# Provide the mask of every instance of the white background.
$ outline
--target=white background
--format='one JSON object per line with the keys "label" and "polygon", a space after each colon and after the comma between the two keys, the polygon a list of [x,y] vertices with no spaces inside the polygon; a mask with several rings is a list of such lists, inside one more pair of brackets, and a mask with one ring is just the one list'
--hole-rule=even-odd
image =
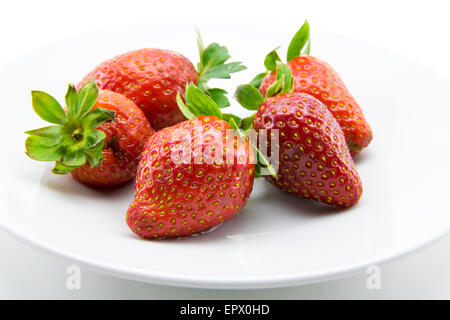
{"label": "white background", "polygon": [[[160,20],[162,24],[169,24],[173,21],[184,21],[190,25],[213,21],[232,24],[263,22],[276,25],[278,21],[298,21],[299,26],[306,17],[313,28],[325,30],[359,39],[388,49],[434,69],[438,73],[450,80],[450,43],[448,35],[450,30],[449,9],[445,1],[253,1],[115,1],[42,1],[3,1],[0,5],[0,67],[33,50],[59,40],[76,35],[99,30],[119,30],[124,27],[143,25],[147,22]],[[343,279],[318,284],[282,289],[239,291],[223,291],[177,288],[151,285],[122,280],[82,269],[82,290],[72,292],[65,287],[66,269],[73,262],[45,253],[20,242],[0,231],[0,298],[161,298],[165,299],[202,298],[286,298],[450,298],[450,240],[449,236],[409,256],[380,265],[382,272],[382,290],[368,290],[366,286],[367,274],[359,274]],[[9,94],[4,88],[0,88],[1,95]],[[171,48],[182,52],[184,48]],[[428,79],[416,79],[423,82]]]}

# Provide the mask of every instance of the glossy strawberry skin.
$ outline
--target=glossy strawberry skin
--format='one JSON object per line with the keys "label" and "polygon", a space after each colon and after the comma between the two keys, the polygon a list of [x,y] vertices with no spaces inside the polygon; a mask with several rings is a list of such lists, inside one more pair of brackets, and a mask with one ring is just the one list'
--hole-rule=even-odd
{"label": "glossy strawberry skin", "polygon": [[122,54],[104,62],[96,67],[78,84],[78,88],[93,78],[100,89],[105,89],[123,94],[134,102],[144,113],[153,128],[158,130],[185,120],[176,103],[176,96],[178,92],[184,93],[186,84],[190,82],[197,83],[198,79],[198,74],[191,62],[180,54],[170,50],[152,49],[142,49]]}
{"label": "glossy strawberry skin", "polygon": [[[252,190],[254,173],[254,154],[247,141],[238,140],[235,149],[230,148],[226,149],[226,153],[231,152],[231,158],[234,164],[224,163],[215,163],[206,155],[216,146],[218,142],[226,137],[229,124],[215,117],[205,116],[186,121],[173,126],[160,130],[148,140],[139,167],[136,177],[135,198],[127,212],[126,221],[131,230],[139,236],[152,239],[158,238],[187,236],[207,230],[218,225],[236,215],[245,204]],[[196,150],[202,150],[206,154],[202,163],[191,161],[184,163],[172,160],[171,152],[184,143],[190,143],[187,154],[195,155]],[[200,124],[203,140],[195,139],[194,123]],[[180,132],[187,133],[182,136]]]}
{"label": "glossy strawberry skin", "polygon": [[287,93],[267,99],[259,108],[255,116],[254,125],[255,130],[268,129],[268,134],[275,129],[279,129],[279,166],[277,175],[278,180],[270,176],[266,179],[279,188],[291,194],[329,204],[348,207],[357,203],[362,193],[362,185],[347,146],[341,129],[332,114],[320,101],[305,93]]}
{"label": "glossy strawberry skin", "polygon": [[[346,141],[352,155],[356,155],[364,148],[368,146],[372,139],[372,131],[363,114],[362,110],[339,76],[327,63],[309,55],[295,57],[287,63],[291,69],[294,79],[294,87],[296,92],[304,92],[313,96],[326,105],[336,119],[345,135]],[[263,81],[260,87],[260,92],[265,95],[269,87],[274,81],[276,77],[276,73],[270,73]]]}
{"label": "glossy strawberry skin", "polygon": [[100,108],[109,109],[115,111],[115,121],[102,123],[98,128],[106,133],[105,144],[102,151],[103,157],[102,164],[96,167],[92,167],[87,164],[71,171],[71,175],[77,180],[83,183],[96,186],[112,186],[124,183],[134,178],[137,170],[141,152],[143,151],[146,142],[149,137],[154,134],[154,131],[140,109],[136,106],[134,102],[120,94],[106,90],[100,90],[97,101],[93,108]]}

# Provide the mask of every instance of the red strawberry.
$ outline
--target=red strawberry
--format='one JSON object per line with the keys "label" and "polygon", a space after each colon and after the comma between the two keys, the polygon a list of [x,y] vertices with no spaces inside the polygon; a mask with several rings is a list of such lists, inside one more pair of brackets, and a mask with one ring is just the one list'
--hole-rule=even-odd
{"label": "red strawberry", "polygon": [[45,93],[37,91],[32,92],[33,106],[37,114],[43,119],[56,125],[26,132],[31,136],[26,139],[26,147],[27,153],[32,159],[44,161],[56,161],[53,173],[60,174],[70,173],[77,180],[84,183],[97,186],[111,186],[121,184],[134,178],[140,157],[146,141],[154,132],[141,110],[130,100],[120,94],[105,90],[99,92],[94,82],[89,82],[77,92],[71,84],[66,97],[67,113],[63,109],[55,99]]}
{"label": "red strawberry", "polygon": [[237,62],[224,64],[230,57],[227,48],[214,43],[204,49],[201,39],[199,39],[200,60],[197,71],[189,60],[181,54],[169,50],[153,49],[146,49],[131,51],[115,57],[102,63],[96,67],[79,83],[78,88],[93,78],[101,89],[106,89],[123,94],[134,101],[142,110],[154,129],[158,130],[185,120],[176,103],[177,92],[184,93],[186,83],[192,82],[196,84],[209,94],[222,107],[229,105],[224,90],[214,88],[209,90],[205,83],[212,78],[230,78],[230,73],[236,72],[246,68]]}
{"label": "red strawberry", "polygon": [[[308,94],[292,92],[293,82],[289,68],[285,65],[280,65],[277,72],[282,75],[269,90],[269,96],[265,101],[255,88],[249,85],[240,86],[236,94],[237,98],[244,106],[258,110],[254,117],[253,127],[256,131],[263,129],[268,130],[267,135],[279,133],[279,142],[276,147],[279,157],[277,178],[267,177],[268,181],[283,190],[301,197],[309,198],[322,202],[339,206],[351,206],[357,203],[362,193],[362,185],[344,138],[341,128],[329,110],[318,100]],[[272,146],[269,141],[269,151]]]}
{"label": "red strawberry", "polygon": [[178,93],[177,99],[180,109],[189,120],[159,131],[149,139],[144,150],[136,178],[135,197],[128,210],[126,220],[132,231],[144,238],[158,238],[186,236],[204,231],[214,227],[236,215],[245,204],[252,190],[255,171],[255,159],[253,151],[247,140],[237,136],[231,128],[236,129],[240,133],[235,122],[236,117],[222,113],[217,104],[206,94],[192,84],[186,88],[186,105]]}
{"label": "red strawberry", "polygon": [[153,127],[157,130],[172,125],[185,119],[179,110],[175,100],[177,92],[183,91],[187,82],[198,82],[198,74],[191,62],[183,56],[173,51],[156,49],[144,49],[135,51],[131,51],[115,57],[100,64],[88,74],[84,78],[78,85],[79,88],[93,77],[100,88],[120,93],[132,100],[139,106]]}
{"label": "red strawberry", "polygon": [[[148,140],[142,158],[136,178],[135,199],[131,204],[127,212],[126,221],[131,230],[143,238],[157,238],[186,236],[204,231],[216,226],[236,215],[245,204],[251,192],[253,184],[254,166],[250,161],[253,156],[253,152],[250,148],[246,140],[237,139],[234,148],[225,152],[231,153],[233,164],[208,161],[213,159],[215,155],[222,148],[222,141],[230,137],[230,125],[214,116],[202,116],[159,131]],[[174,160],[173,156],[176,149],[188,145],[185,155],[193,158],[188,161]],[[212,158],[206,157],[198,163],[191,161],[200,150],[205,154],[211,154]]]}
{"label": "red strawberry", "polygon": [[[295,81],[294,87],[296,92],[304,92],[313,96],[322,102],[331,112],[341,127],[347,143],[352,155],[356,154],[369,145],[372,138],[372,131],[364,116],[362,110],[339,76],[327,63],[309,55],[309,24],[306,22],[294,37],[289,47],[287,60]],[[273,50],[266,59],[266,66],[270,72],[262,81],[260,88],[260,92],[265,95],[269,87],[276,80],[276,73],[274,66],[274,62],[279,59]]]}

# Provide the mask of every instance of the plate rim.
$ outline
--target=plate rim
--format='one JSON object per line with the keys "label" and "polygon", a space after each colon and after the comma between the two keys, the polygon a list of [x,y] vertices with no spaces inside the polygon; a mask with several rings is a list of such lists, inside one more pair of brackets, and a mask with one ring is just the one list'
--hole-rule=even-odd
{"label": "plate rim", "polygon": [[184,275],[182,277],[170,275],[158,274],[149,275],[148,273],[137,270],[124,269],[98,260],[71,253],[68,253],[56,248],[45,241],[36,240],[33,236],[26,236],[0,220],[0,229],[13,236],[14,238],[35,248],[73,261],[92,270],[105,274],[125,279],[153,284],[175,286],[188,288],[209,289],[265,289],[289,287],[309,284],[332,280],[355,274],[369,266],[391,261],[408,255],[424,248],[443,238],[450,233],[450,230],[443,229],[442,231],[409,246],[405,249],[401,250],[388,250],[378,255],[353,263],[340,265],[336,267],[322,268],[308,273],[302,272],[297,273],[293,272],[285,273],[281,276],[239,277],[229,277],[223,278],[188,276]]}

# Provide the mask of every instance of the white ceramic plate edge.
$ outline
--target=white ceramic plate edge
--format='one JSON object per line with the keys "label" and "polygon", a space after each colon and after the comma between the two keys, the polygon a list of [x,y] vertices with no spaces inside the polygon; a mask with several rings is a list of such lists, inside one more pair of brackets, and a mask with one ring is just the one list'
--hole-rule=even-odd
{"label": "white ceramic plate edge", "polygon": [[276,276],[272,275],[269,279],[265,277],[250,277],[244,280],[241,278],[216,278],[208,277],[202,278],[160,274],[154,274],[150,276],[144,272],[137,270],[125,270],[113,265],[78,255],[64,252],[55,248],[51,245],[47,243],[22,234],[13,228],[0,223],[0,228],[24,243],[32,246],[45,252],[49,252],[73,261],[92,270],[105,274],[131,280],[145,282],[154,284],[209,289],[261,289],[285,287],[315,283],[340,278],[363,271],[368,266],[385,262],[400,258],[426,247],[450,233],[450,230],[445,230],[410,246],[406,249],[389,251],[377,256],[351,264],[343,265],[333,268],[323,268],[306,274],[298,273],[287,273],[280,276]]}

